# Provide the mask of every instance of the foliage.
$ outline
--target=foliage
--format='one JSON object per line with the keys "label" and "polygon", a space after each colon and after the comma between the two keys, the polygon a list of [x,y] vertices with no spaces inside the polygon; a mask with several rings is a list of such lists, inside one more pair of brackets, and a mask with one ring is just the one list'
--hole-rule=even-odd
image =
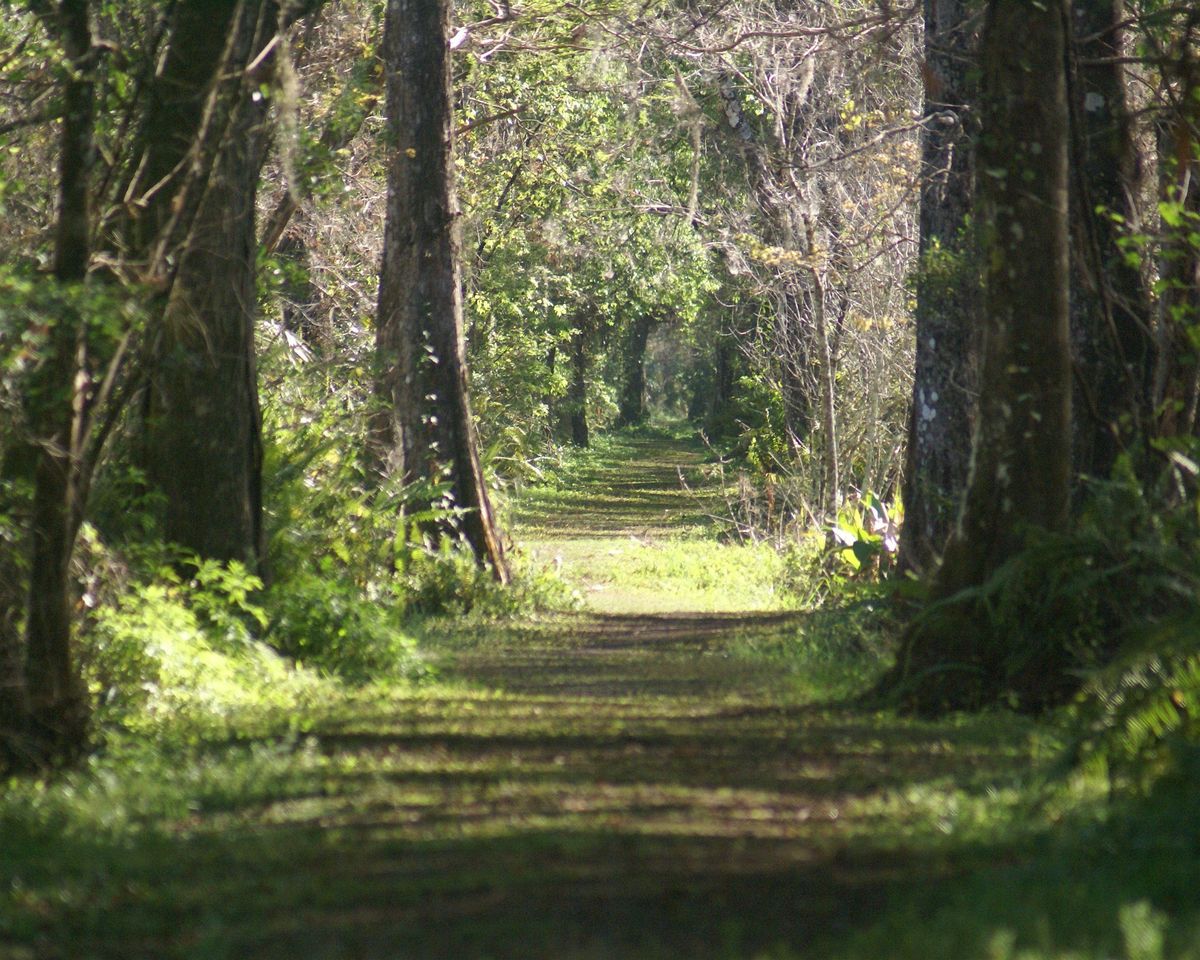
{"label": "foliage", "polygon": [[[984,584],[928,605],[908,627],[919,641],[909,650],[909,669],[900,696],[931,705],[974,707],[1002,701],[1019,708],[1036,710],[1068,701],[1088,676],[1106,677],[1095,690],[1114,709],[1107,711],[1118,728],[1122,727],[1120,704],[1127,702],[1119,688],[1148,685],[1136,676],[1154,658],[1170,650],[1178,628],[1184,637],[1200,606],[1200,570],[1196,563],[1200,529],[1194,503],[1168,512],[1158,506],[1158,495],[1143,488],[1126,461],[1118,480],[1094,483],[1072,531],[1061,533],[1028,530],[1025,545]],[[1129,702],[1135,715],[1136,695]]]}
{"label": "foliage", "polygon": [[357,683],[380,682],[397,679],[419,680],[430,672],[416,651],[414,640],[404,633],[399,608],[377,600],[371,601],[353,584],[329,574],[302,571],[273,586],[264,600],[268,621],[264,639],[273,647],[304,666]]}
{"label": "foliage", "polygon": [[867,492],[856,501],[847,501],[842,507],[831,531],[832,536],[838,547],[835,553],[837,560],[852,572],[850,576],[865,577],[884,577],[893,571],[898,547],[899,526],[902,522],[902,510],[899,502],[890,509],[875,494]]}
{"label": "foliage", "polygon": [[286,713],[323,695],[319,677],[284,660],[257,637],[268,618],[255,596],[262,583],[237,563],[224,565],[209,561],[193,561],[186,576],[174,566],[164,566],[127,584],[112,604],[101,604],[91,612],[88,627],[80,637],[80,656],[89,692],[99,703],[98,720],[102,731],[110,726],[165,736],[217,733],[235,728],[244,714]]}

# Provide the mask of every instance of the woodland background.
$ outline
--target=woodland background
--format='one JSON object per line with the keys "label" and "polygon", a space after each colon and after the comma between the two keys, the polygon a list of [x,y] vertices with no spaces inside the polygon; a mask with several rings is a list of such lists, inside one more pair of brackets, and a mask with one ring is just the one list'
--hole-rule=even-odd
{"label": "woodland background", "polygon": [[1138,797],[1193,781],[1199,769],[1200,634],[1197,476],[1200,472],[1200,12],[1165,0],[838,2],[474,2],[32,0],[5,4],[0,47],[0,758],[15,772],[73,765],[122,731],[231,731],[323,696],[324,685],[419,684],[429,670],[415,637],[428,617],[514,619],[570,607],[569,590],[512,537],[511,513],[526,491],[568,483],[577,452],[608,432],[687,422],[709,445],[712,537],[769,546],[783,558],[778,589],[792,607],[871,611],[869,656],[856,632],[838,655],[855,663],[866,701],[934,715],[953,710],[1055,711],[1072,759]]}

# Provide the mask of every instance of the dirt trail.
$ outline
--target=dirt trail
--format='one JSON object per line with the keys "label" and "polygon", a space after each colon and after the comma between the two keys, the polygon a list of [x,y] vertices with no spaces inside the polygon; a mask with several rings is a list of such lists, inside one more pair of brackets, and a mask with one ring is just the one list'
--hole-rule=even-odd
{"label": "dirt trail", "polygon": [[[937,730],[907,725],[880,729],[877,719],[803,703],[769,665],[728,655],[732,639],[752,631],[796,630],[796,613],[697,614],[679,611],[667,615],[590,613],[475,639],[461,638],[445,669],[479,695],[416,702],[400,721],[393,715],[358,719],[320,737],[322,751],[379,766],[387,783],[374,818],[324,809],[318,821],[327,838],[343,837],[354,874],[372,887],[367,907],[359,890],[351,914],[296,914],[290,928],[277,928],[256,949],[280,957],[303,945],[308,956],[580,958],[725,958],[741,960],[811,956],[818,941],[834,942],[878,911],[892,889],[945,875],[946,863],[869,837],[881,800],[907,784],[946,777],[961,759],[945,755]],[[693,446],[648,441],[628,445],[640,458],[588,472],[581,487],[524,520],[552,548],[579,536],[589,541],[661,536],[697,507],[680,493],[677,468],[694,469],[700,456]],[[986,739],[968,746],[979,763],[994,768],[1004,748]],[[576,552],[571,562],[587,564],[588,554]]]}
{"label": "dirt trail", "polygon": [[[960,730],[951,756],[940,729],[803,703],[793,684],[763,662],[730,654],[739,633],[796,629],[795,613],[581,615],[452,639],[438,689],[342,708],[300,748],[282,785],[242,784],[240,802],[180,822],[178,833],[112,852],[113,875],[96,881],[105,898],[80,893],[77,937],[37,957],[421,960],[495,958],[530,960],[764,960],[814,956],[876,914],[893,891],[944,877],[949,867],[934,845],[908,845],[903,790],[953,775],[969,785],[972,765],[984,774],[1014,763],[1001,736]],[[696,507],[679,493],[675,466],[696,467],[696,449],[654,441],[643,460],[599,468],[568,496],[578,509],[524,518],[547,544],[556,536],[619,539],[665,530]],[[62,839],[64,858],[91,838]]]}

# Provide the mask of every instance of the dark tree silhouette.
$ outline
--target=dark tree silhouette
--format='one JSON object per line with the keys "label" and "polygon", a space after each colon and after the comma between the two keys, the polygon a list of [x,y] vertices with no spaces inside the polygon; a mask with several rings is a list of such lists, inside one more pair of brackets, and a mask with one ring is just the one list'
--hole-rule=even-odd
{"label": "dark tree silhouette", "polygon": [[[982,129],[979,152],[979,184],[986,262],[985,322],[979,417],[973,445],[971,474],[960,519],[933,583],[933,602],[946,601],[937,615],[917,619],[904,637],[897,664],[883,686],[901,688],[918,709],[974,706],[995,696],[1003,683],[1005,649],[991,637],[967,589],[982,585],[1002,564],[1025,546],[1032,530],[1060,531],[1068,520],[1070,476],[1070,404],[1068,188],[1067,7],[1065,0],[1036,5],[1025,0],[990,0],[982,45]],[[1033,686],[1056,684],[1058,677],[1031,675],[1024,680]]]}
{"label": "dark tree silhouette", "polygon": [[905,517],[900,546],[900,564],[904,569],[929,572],[935,566],[954,524],[968,472],[975,389],[981,292],[975,234],[970,221],[973,204],[975,129],[972,108],[978,104],[974,76],[977,54],[978,12],[966,0],[925,0],[925,113],[922,131],[922,172],[920,206],[921,264],[917,274],[915,311],[916,341],[913,389],[903,493]]}

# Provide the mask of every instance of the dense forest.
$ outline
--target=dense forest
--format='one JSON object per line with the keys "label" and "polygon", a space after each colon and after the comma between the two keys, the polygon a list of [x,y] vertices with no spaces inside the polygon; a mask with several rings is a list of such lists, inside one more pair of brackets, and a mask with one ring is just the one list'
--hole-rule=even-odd
{"label": "dense forest", "polygon": [[[1167,0],[597,0],[7,0],[0,29],[0,776],[0,959],[65,957],[931,957],[1197,957],[1200,929],[1200,460],[1200,9]],[[360,868],[298,882],[329,856]]]}

